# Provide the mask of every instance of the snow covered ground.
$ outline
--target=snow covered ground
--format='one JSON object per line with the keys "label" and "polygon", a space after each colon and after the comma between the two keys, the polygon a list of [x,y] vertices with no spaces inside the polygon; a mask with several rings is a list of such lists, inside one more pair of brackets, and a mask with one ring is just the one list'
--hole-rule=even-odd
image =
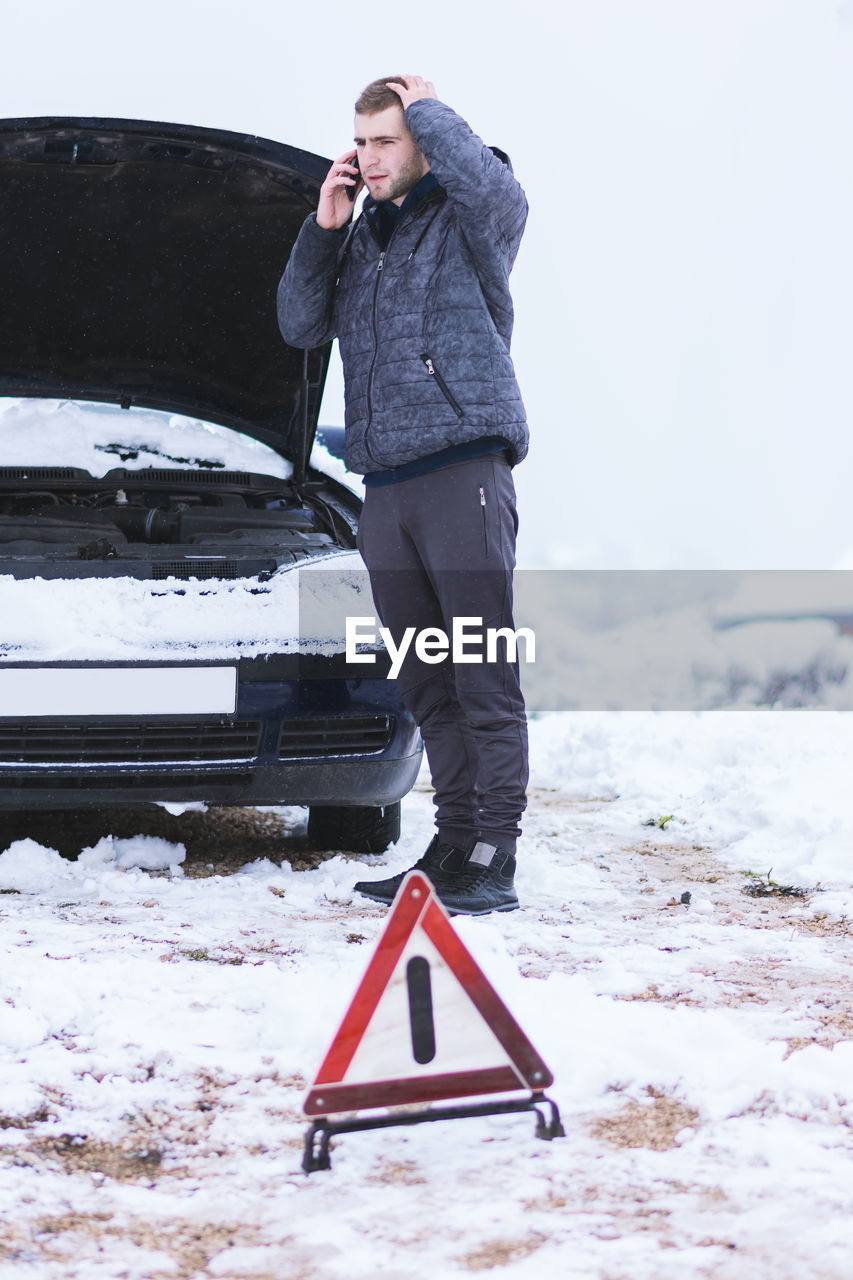
{"label": "snow covered ground", "polygon": [[[530,1116],[498,1117],[340,1137],[329,1172],[301,1173],[302,1099],[384,924],[384,910],[350,893],[366,864],[379,875],[409,866],[430,837],[432,808],[425,779],[404,804],[404,839],[382,858],[311,857],[301,837],[302,810],[254,813],[266,858],[228,812],[185,815],[171,834],[104,834],[74,861],[28,839],[12,841],[0,857],[0,1062],[0,1277],[90,1280],[220,1277],[263,1280],[441,1277],[479,1272],[539,1280],[679,1280],[683,1277],[729,1280],[849,1280],[853,1225],[853,962],[853,817],[848,798],[853,719],[842,712],[738,712],[691,714],[565,713],[533,722],[533,786],[519,874],[523,911],[454,924],[553,1070],[567,1137],[550,1143],[535,1140]],[[194,835],[201,819],[224,831],[216,852]]]}

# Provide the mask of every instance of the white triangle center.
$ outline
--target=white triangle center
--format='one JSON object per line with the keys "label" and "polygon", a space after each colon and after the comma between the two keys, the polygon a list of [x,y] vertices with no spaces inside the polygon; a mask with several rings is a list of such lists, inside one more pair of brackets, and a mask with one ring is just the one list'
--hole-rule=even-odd
{"label": "white triangle center", "polygon": [[[341,1083],[351,1084],[508,1067],[518,1074],[510,1057],[452,970],[442,957],[419,923],[404,948]],[[425,1016],[422,1010],[420,1025],[427,1032],[419,1038],[419,1057],[424,1057],[424,1046],[434,1041],[434,1055],[427,1061],[417,1061],[408,965],[417,956],[428,963],[430,1002]]]}

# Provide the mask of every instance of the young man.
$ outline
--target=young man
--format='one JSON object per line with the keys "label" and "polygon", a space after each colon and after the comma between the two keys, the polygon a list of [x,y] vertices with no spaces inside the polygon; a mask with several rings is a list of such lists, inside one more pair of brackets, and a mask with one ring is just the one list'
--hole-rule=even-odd
{"label": "young man", "polygon": [[[433,83],[411,75],[372,82],[356,101],[355,145],[334,162],[321,189],[318,209],[304,223],[279,286],[278,313],[282,336],[291,345],[310,349],[338,336],[345,377],[347,466],[365,477],[366,494],[358,538],[378,614],[397,642],[407,627],[452,630],[454,617],[482,619],[482,628],[512,627],[512,575],[517,524],[511,468],[528,451],[525,415],[509,352],[513,315],[508,280],[525,224],[528,204],[505,156],[485,146],[455,112],[438,100]],[[528,773],[526,721],[516,668],[499,642],[499,661],[425,663],[410,648],[397,680],[401,695],[421,728],[435,792],[437,833],[416,866],[429,876],[448,910],[478,915],[519,906],[514,887],[515,853]],[[403,876],[356,884],[355,889],[376,902],[391,903]],[[361,215],[348,231],[353,200],[364,185],[368,192]]]}

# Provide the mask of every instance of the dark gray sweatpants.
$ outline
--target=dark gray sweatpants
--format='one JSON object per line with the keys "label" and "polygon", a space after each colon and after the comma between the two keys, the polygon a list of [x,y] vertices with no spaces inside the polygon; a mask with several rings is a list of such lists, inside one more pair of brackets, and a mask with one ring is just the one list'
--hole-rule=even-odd
{"label": "dark gray sweatpants", "polygon": [[[469,459],[425,475],[388,485],[367,488],[358,534],[358,546],[370,575],[373,597],[381,621],[399,645],[404,629],[436,627],[451,635],[454,616],[483,618],[483,628],[513,627],[512,588],[517,522],[512,471],[502,454]],[[441,838],[463,847],[476,837],[514,852],[525,804],[528,774],[527,725],[516,663],[507,663],[504,642],[497,644],[498,662],[454,663],[449,657],[436,666],[420,661],[411,645],[397,680],[401,696],[420,726],[435,790],[436,822]]]}

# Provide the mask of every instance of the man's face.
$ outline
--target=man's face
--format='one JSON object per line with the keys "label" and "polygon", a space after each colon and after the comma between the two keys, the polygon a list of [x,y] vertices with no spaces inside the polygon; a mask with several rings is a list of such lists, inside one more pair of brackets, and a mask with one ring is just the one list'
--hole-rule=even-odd
{"label": "man's face", "polygon": [[406,127],[402,106],[392,106],[382,111],[371,115],[357,114],[355,120],[355,141],[361,173],[370,194],[377,201],[390,200],[400,206],[410,190],[429,169],[425,158]]}

